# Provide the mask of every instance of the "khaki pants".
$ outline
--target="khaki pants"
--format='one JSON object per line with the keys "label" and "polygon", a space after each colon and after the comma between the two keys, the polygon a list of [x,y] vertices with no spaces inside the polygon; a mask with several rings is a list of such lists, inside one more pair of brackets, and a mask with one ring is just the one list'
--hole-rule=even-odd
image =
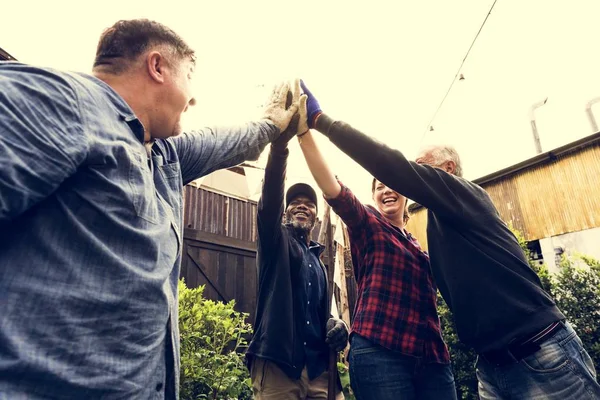
{"label": "khaki pants", "polygon": [[[292,380],[273,362],[259,358],[255,358],[252,363],[251,370],[251,377],[254,395],[256,400],[298,400],[327,399],[328,378],[329,374],[326,371],[318,377],[311,381],[309,381],[306,366],[303,370],[299,380]],[[343,394],[339,391],[336,395],[336,400],[344,400]]]}

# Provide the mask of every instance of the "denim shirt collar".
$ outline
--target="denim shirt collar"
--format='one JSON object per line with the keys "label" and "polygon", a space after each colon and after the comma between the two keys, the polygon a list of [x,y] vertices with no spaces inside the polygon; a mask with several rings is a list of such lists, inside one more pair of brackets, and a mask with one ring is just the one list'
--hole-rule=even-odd
{"label": "denim shirt collar", "polygon": [[128,104],[109,84],[98,78],[92,75],[86,74],[80,74],[81,76],[94,81],[104,90],[121,119],[125,121],[141,143],[144,143],[144,136],[145,128],[134,112]]}

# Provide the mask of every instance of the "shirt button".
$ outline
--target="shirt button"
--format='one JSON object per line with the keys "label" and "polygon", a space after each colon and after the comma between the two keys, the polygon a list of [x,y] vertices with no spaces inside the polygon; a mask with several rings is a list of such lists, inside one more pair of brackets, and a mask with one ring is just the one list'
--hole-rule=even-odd
{"label": "shirt button", "polygon": [[307,304],[310,304],[310,301],[307,301]]}
{"label": "shirt button", "polygon": [[310,321],[307,321],[307,325],[311,324],[310,323]]}
{"label": "shirt button", "polygon": [[311,283],[309,281],[308,286],[311,286]]}
{"label": "shirt button", "polygon": [[312,264],[309,264],[309,267],[312,267]]}
{"label": "shirt button", "polygon": [[303,346],[306,346],[306,342],[302,343],[305,345]]}

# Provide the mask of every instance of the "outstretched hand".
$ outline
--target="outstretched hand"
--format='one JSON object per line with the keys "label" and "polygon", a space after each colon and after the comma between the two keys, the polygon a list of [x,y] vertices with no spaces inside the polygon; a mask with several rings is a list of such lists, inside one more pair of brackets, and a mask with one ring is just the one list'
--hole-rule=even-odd
{"label": "outstretched hand", "polygon": [[295,79],[293,90],[288,92],[286,98],[286,108],[290,108],[294,103],[298,104],[297,112],[294,114],[287,127],[276,140],[272,142],[272,147],[277,150],[282,150],[286,148],[290,140],[299,133],[305,132],[309,129],[306,126],[306,105],[307,95],[300,95],[300,81]]}
{"label": "outstretched hand", "polygon": [[316,128],[315,127],[317,118],[322,112],[319,102],[306,86],[304,82],[301,79],[301,87],[304,93],[307,97],[307,108],[306,106],[307,111],[308,127],[312,129]]}
{"label": "outstretched hand", "polygon": [[298,111],[300,96],[300,92],[299,87],[296,94],[296,88],[292,94],[292,100],[290,104],[286,104],[290,90],[290,86],[288,82],[282,82],[274,87],[270,97],[267,102],[263,118],[271,122],[279,128],[280,133],[285,131],[288,127],[292,118]]}

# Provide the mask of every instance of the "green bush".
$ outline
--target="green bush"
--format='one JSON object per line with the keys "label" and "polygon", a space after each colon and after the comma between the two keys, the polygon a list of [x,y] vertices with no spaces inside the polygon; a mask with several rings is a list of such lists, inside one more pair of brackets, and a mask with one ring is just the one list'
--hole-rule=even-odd
{"label": "green bush", "polygon": [[477,379],[475,373],[474,365],[476,360],[476,355],[474,351],[463,344],[458,338],[455,325],[452,314],[442,297],[438,291],[438,314],[440,318],[443,337],[448,346],[448,348],[452,362],[453,371],[458,399],[477,399]]}
{"label": "green bush", "polygon": [[345,400],[356,400],[350,384],[350,379],[349,370],[347,366],[342,362],[338,361],[337,366],[341,384]]}
{"label": "green bush", "polygon": [[569,258],[563,256],[559,271],[553,278],[552,294],[561,310],[578,334],[594,362],[596,368],[600,370],[600,276],[599,261],[587,256],[576,256]]}
{"label": "green bush", "polygon": [[[530,265],[538,274],[544,288],[555,300],[557,305],[574,327],[598,369],[600,365],[600,261],[588,256],[580,255],[569,258],[563,257],[559,272],[554,275],[550,274],[545,265],[539,265],[531,260]],[[477,382],[474,365],[477,355],[459,341],[451,313],[443,299],[438,294],[438,313],[440,317],[444,338],[448,346],[452,361],[458,397],[466,400],[477,399]],[[529,259],[530,254],[523,236],[518,232],[514,232],[519,242]]]}
{"label": "green bush", "polygon": [[226,304],[209,300],[203,298],[204,286],[194,289],[188,289],[182,279],[179,283],[179,323],[181,347],[181,365],[180,396],[182,400],[213,399],[225,400],[236,399],[252,399],[252,393],[249,375],[244,363],[241,351],[247,347],[246,336],[252,333],[252,326],[246,322],[247,314],[234,311],[234,300]]}

